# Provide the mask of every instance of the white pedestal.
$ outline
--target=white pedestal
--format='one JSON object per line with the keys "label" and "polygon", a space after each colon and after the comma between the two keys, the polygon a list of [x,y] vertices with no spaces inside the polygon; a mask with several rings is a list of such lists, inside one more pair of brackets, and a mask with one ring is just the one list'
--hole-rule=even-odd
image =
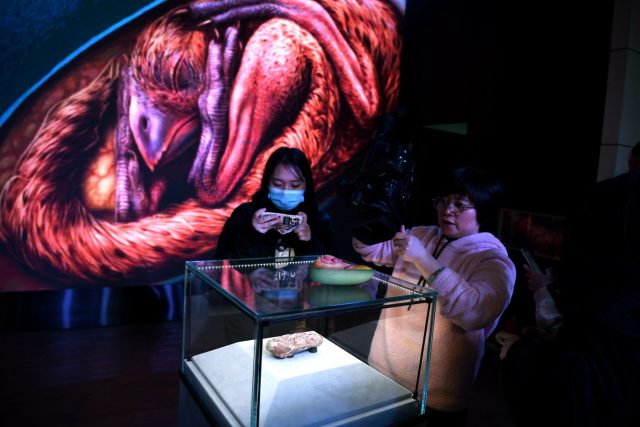
{"label": "white pedestal", "polygon": [[[411,392],[348,353],[325,338],[316,353],[300,352],[292,358],[278,359],[263,348],[260,402],[260,426],[268,427],[333,425],[338,426],[379,425],[401,420],[417,415],[417,402],[411,398]],[[254,340],[237,343],[195,356],[185,363],[187,378],[197,383],[201,397],[213,412],[224,418],[229,425],[250,426],[252,376],[253,372]],[[266,347],[266,338],[263,343]]]}

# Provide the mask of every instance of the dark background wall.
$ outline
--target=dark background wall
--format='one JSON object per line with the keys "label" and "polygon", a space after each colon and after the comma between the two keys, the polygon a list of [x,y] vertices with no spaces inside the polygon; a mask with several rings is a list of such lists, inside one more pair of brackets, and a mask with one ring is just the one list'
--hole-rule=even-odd
{"label": "dark background wall", "polygon": [[[605,96],[613,2],[545,2],[457,1],[434,0],[423,2],[410,2],[407,9],[405,51],[403,69],[403,100],[412,126],[416,128],[416,156],[419,160],[418,178],[426,189],[445,169],[462,164],[475,164],[495,168],[505,180],[511,205],[520,209],[564,215],[577,195],[587,186],[595,182]],[[466,136],[429,130],[426,125],[466,121],[468,131]]]}

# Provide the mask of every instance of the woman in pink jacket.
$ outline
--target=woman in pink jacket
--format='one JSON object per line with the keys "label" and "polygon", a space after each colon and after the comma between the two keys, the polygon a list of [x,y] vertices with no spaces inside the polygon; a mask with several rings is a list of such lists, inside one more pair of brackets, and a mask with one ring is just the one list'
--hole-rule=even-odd
{"label": "woman in pink jacket", "polygon": [[[492,233],[480,231],[497,214],[497,201],[503,189],[500,181],[487,171],[466,167],[453,171],[444,185],[444,196],[433,199],[438,217],[438,226],[420,226],[407,230],[403,227],[391,240],[368,246],[354,238],[353,246],[364,260],[380,265],[394,267],[393,276],[421,285],[429,285],[438,292],[427,392],[427,419],[430,427],[438,425],[461,426],[465,423],[470,394],[483,356],[485,340],[494,330],[502,313],[510,302],[516,277],[515,267],[502,244]],[[369,354],[369,364],[411,390],[415,387],[417,369],[414,363],[408,362],[420,358],[426,306],[422,304],[410,308],[397,307],[384,310],[379,320]]]}

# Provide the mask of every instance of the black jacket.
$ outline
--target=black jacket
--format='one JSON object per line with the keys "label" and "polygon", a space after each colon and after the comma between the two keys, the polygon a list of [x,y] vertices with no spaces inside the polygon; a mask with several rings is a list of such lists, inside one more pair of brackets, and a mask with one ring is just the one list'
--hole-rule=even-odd
{"label": "black jacket", "polygon": [[[254,202],[247,202],[237,207],[226,222],[218,240],[218,245],[214,257],[216,259],[234,259],[243,258],[274,257],[278,246],[282,245],[288,248],[293,248],[296,256],[305,255],[319,255],[332,252],[333,246],[332,233],[329,216],[320,209],[316,219],[310,218],[311,240],[307,242],[300,241],[294,232],[283,235],[274,230],[270,230],[263,234],[255,230],[252,225],[252,219],[254,212],[260,208]],[[273,206],[268,206],[266,210],[278,212]]]}

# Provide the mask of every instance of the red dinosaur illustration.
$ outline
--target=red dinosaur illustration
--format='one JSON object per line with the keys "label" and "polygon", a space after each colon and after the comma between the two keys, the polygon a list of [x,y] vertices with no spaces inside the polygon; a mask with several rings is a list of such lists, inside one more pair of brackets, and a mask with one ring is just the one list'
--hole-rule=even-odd
{"label": "red dinosaur illustration", "polygon": [[[257,190],[266,158],[281,145],[301,148],[309,158],[319,188],[336,177],[369,140],[376,118],[395,109],[398,97],[401,42],[401,13],[391,2],[380,0],[226,0],[192,2],[174,9],[154,20],[140,33],[129,55],[115,57],[98,77],[51,109],[5,184],[0,201],[0,241],[13,256],[34,271],[63,282],[113,282],[157,277],[180,268],[185,260],[203,258],[215,247],[217,237],[231,210]],[[98,213],[95,207],[108,205],[116,214],[111,220]]]}

